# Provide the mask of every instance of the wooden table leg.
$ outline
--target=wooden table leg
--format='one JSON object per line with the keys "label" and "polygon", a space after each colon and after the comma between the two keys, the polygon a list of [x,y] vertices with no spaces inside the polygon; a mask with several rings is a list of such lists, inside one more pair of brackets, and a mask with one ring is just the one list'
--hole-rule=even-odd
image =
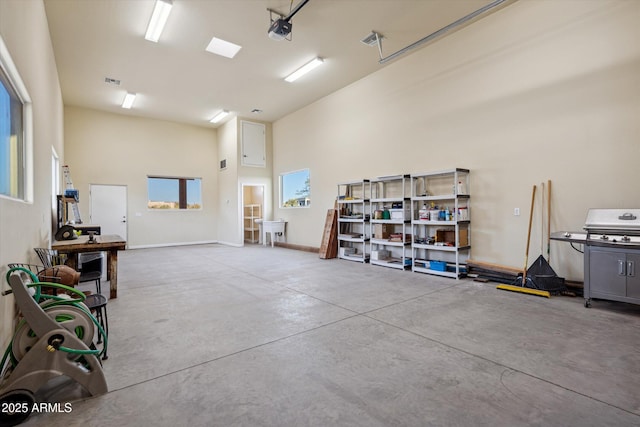
{"label": "wooden table leg", "polygon": [[107,281],[110,281],[111,273],[109,266],[110,265],[111,253],[113,251],[107,251],[106,253],[107,259],[106,278]]}
{"label": "wooden table leg", "polygon": [[110,284],[110,298],[113,299],[117,298],[117,270],[118,250],[110,250],[108,256],[108,277]]}
{"label": "wooden table leg", "polygon": [[65,263],[65,265],[66,265],[75,270],[77,270],[78,262],[78,254],[76,253],[66,253],[63,255],[67,255],[67,259]]}

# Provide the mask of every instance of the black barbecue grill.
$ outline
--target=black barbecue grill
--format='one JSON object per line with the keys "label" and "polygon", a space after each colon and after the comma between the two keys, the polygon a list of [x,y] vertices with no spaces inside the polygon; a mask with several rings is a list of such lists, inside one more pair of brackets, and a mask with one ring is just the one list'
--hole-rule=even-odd
{"label": "black barbecue grill", "polygon": [[587,232],[556,232],[551,234],[551,239],[556,240],[584,244],[584,289],[585,307],[590,307],[592,298],[603,299],[640,304],[640,279],[636,271],[636,265],[640,266],[640,209],[590,209],[583,228]]}

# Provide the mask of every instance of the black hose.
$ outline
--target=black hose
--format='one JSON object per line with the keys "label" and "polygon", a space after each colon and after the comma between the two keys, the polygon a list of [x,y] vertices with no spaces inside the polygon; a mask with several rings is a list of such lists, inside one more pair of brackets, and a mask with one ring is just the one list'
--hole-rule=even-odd
{"label": "black hose", "polygon": [[584,253],[584,251],[579,249],[574,246],[574,242],[570,242],[570,244],[572,248],[580,253]]}

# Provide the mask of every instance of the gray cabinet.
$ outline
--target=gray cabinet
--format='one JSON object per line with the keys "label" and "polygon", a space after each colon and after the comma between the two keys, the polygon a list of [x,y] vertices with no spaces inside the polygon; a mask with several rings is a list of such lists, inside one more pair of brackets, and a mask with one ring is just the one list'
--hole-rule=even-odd
{"label": "gray cabinet", "polygon": [[591,298],[603,299],[640,304],[640,280],[637,269],[640,265],[640,250],[627,250],[612,248],[591,246],[587,245],[586,250],[590,252],[585,258],[585,280],[584,289],[585,305],[589,307]]}
{"label": "gray cabinet", "polygon": [[640,303],[640,278],[638,268],[640,268],[640,252],[636,253],[627,253],[627,287],[626,291],[627,297],[633,299],[639,303]]}

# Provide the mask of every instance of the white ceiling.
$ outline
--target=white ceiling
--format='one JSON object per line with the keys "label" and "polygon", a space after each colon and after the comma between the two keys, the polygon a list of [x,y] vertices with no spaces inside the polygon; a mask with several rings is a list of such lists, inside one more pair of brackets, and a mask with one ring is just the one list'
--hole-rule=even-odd
{"label": "white ceiling", "polygon": [[[426,36],[487,4],[490,0],[310,0],[293,18],[292,41],[274,41],[266,34],[271,20],[267,7],[287,15],[301,0],[176,0],[159,43],[145,41],[144,36],[155,0],[44,0],[65,105],[84,107],[118,113],[213,127],[208,121],[219,111],[225,109],[236,115],[264,121],[274,121],[382,68],[377,48],[367,46],[360,41],[374,30],[384,35],[382,54],[386,56]],[[206,52],[205,48],[214,36],[243,46],[235,58],[229,59]],[[324,58],[326,63],[294,83],[286,83],[283,78],[316,56]],[[120,106],[127,90],[138,94],[133,110],[123,110]],[[105,84],[105,77],[121,80],[120,86]],[[262,113],[251,113],[252,109],[261,109]]]}

